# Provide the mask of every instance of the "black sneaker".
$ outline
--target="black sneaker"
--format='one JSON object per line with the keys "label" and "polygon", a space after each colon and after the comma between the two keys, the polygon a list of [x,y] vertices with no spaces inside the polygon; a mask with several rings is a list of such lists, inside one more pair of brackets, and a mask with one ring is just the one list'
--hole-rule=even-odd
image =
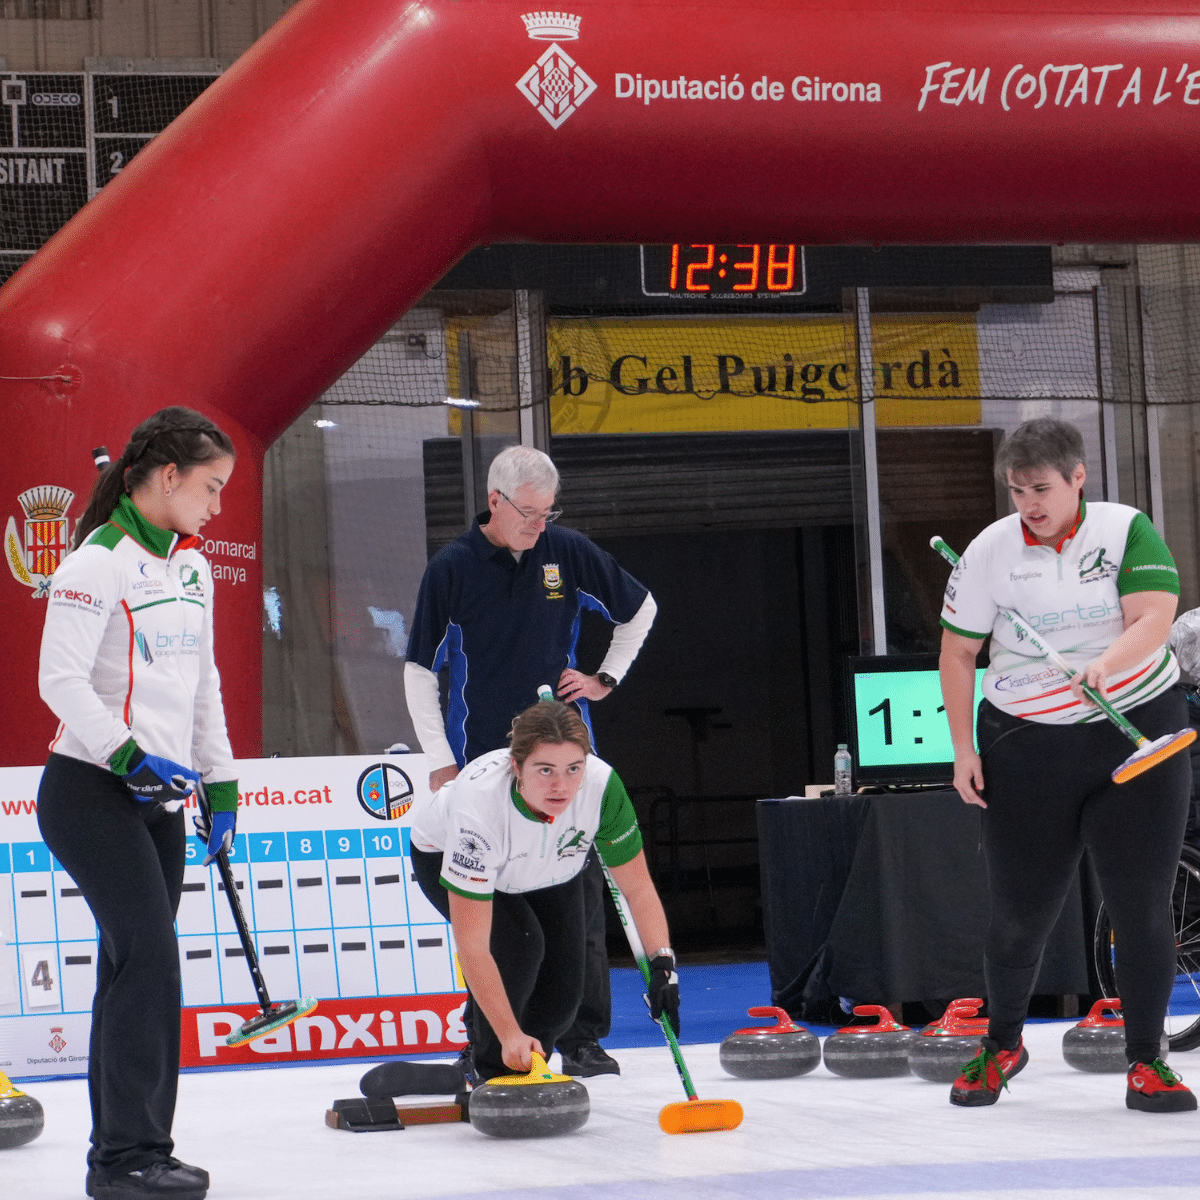
{"label": "black sneaker", "polygon": [[620,1066],[596,1041],[586,1041],[569,1048],[560,1048],[562,1073],[569,1076],[590,1077],[605,1074],[620,1074]]}
{"label": "black sneaker", "polygon": [[174,1158],[168,1158],[135,1171],[109,1179],[99,1178],[94,1170],[89,1170],[85,1186],[86,1193],[98,1200],[204,1200],[209,1186],[209,1175],[203,1169],[187,1165]]}
{"label": "black sneaker", "polygon": [[459,1056],[454,1064],[462,1074],[468,1089],[478,1086],[479,1080],[474,1068],[472,1050],[469,1042],[460,1052]]}

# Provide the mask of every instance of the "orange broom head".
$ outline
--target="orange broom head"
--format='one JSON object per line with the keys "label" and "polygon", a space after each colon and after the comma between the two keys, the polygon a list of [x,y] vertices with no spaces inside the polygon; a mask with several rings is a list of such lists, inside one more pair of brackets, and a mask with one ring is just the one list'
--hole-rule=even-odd
{"label": "orange broom head", "polygon": [[1188,747],[1197,738],[1197,731],[1191,727],[1172,734],[1168,734],[1142,745],[1112,773],[1112,778],[1115,783],[1122,784],[1149,770],[1159,763]]}
{"label": "orange broom head", "polygon": [[687,1101],[668,1104],[659,1113],[659,1123],[664,1132],[672,1134],[728,1130],[736,1129],[743,1120],[743,1110],[738,1102],[731,1100],[703,1100],[696,1098]]}

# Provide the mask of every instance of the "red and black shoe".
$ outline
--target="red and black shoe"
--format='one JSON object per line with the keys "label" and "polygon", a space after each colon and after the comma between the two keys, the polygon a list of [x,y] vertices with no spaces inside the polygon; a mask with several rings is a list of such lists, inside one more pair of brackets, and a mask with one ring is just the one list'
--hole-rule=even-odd
{"label": "red and black shoe", "polygon": [[1007,1080],[1024,1068],[1030,1058],[1022,1040],[1014,1050],[1002,1050],[992,1038],[981,1038],[979,1054],[963,1066],[962,1072],[952,1085],[950,1100],[952,1104],[968,1107],[990,1105],[997,1101],[1002,1088],[1007,1088]]}
{"label": "red and black shoe", "polygon": [[1171,1070],[1161,1059],[1156,1059],[1151,1063],[1135,1063],[1129,1068],[1126,1101],[1127,1108],[1149,1112],[1172,1112],[1193,1111],[1197,1109],[1197,1098],[1182,1082],[1182,1078]]}

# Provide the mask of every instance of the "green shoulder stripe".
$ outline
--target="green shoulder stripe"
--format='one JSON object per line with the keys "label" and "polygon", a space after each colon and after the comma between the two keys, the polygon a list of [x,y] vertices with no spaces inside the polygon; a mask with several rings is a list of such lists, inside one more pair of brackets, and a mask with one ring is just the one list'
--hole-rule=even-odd
{"label": "green shoulder stripe", "polygon": [[1158,591],[1179,595],[1180,587],[1178,572],[1173,556],[1160,535],[1146,515],[1139,511],[1130,523],[1125,549],[1121,562],[1117,582],[1118,595],[1123,596],[1142,591]]}
{"label": "green shoulder stripe", "polygon": [[949,622],[944,617],[939,619],[942,626],[950,631],[963,636],[974,639],[981,640],[987,637],[989,633],[981,633],[973,631],[969,631],[955,626]]}
{"label": "green shoulder stripe", "polygon": [[600,821],[595,840],[597,850],[605,864],[610,867],[621,866],[630,861],[641,851],[643,844],[634,809],[624,785],[617,773],[612,771],[602,798]]}
{"label": "green shoulder stripe", "polygon": [[95,530],[85,541],[84,545],[97,545],[112,551],[127,534],[117,526],[111,523],[106,523]]}
{"label": "green shoulder stripe", "polygon": [[442,877],[439,881],[442,887],[448,891],[467,899],[478,901],[491,901],[493,898],[493,893],[484,894],[469,892],[459,888],[449,883]]}

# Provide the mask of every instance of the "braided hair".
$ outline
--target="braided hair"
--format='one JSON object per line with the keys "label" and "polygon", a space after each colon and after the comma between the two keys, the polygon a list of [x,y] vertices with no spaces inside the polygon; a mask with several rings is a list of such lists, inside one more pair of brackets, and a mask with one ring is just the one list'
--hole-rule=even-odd
{"label": "braided hair", "polygon": [[121,456],[106,467],[96,480],[87,507],[77,523],[71,548],[78,548],[93,531],[108,521],[122,495],[131,493],[157,469],[173,463],[182,471],[224,456],[235,456],[232,440],[214,423],[200,413],[182,406],[171,406],[158,411],[135,428]]}

